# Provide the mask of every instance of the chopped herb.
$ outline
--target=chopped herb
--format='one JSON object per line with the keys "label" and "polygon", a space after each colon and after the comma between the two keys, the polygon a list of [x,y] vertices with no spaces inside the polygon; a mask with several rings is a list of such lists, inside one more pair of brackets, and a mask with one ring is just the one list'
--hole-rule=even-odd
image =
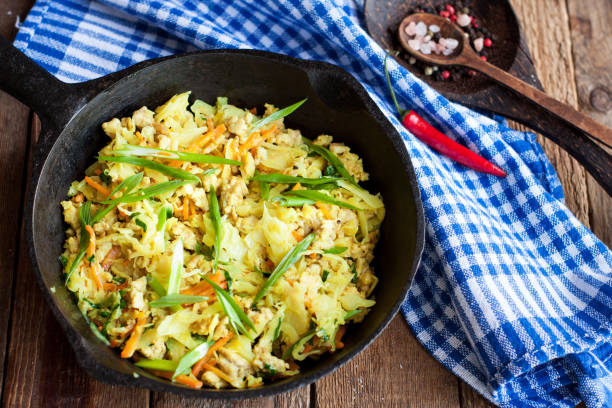
{"label": "chopped herb", "polygon": [[200,179],[195,175],[182,169],[169,166],[150,160],[137,157],[133,157],[125,155],[118,156],[99,156],[98,159],[110,162],[123,163],[131,164],[137,166],[147,168],[177,179],[200,181]]}
{"label": "chopped herb", "polygon": [[198,341],[202,342],[207,341],[207,337],[198,333],[191,333],[192,338],[193,338]]}
{"label": "chopped herb", "polygon": [[95,255],[93,254],[86,260],[91,264],[95,263]]}
{"label": "chopped herb", "polygon": [[337,177],[339,174],[335,167],[331,165],[328,165],[325,169],[324,171],[324,175],[328,177]]}
{"label": "chopped herb", "polygon": [[264,368],[266,371],[265,375],[268,376],[272,377],[276,375],[276,371],[270,364],[266,364],[265,363]]}
{"label": "chopped herb", "polygon": [[276,282],[293,264],[299,260],[303,253],[310,245],[314,239],[315,235],[312,233],[305,237],[292,249],[286,254],[268,278],[253,300],[252,307],[255,307],[257,303],[270,289]]}
{"label": "chopped herb", "polygon": [[135,365],[142,368],[163,371],[175,371],[177,367],[177,362],[169,360],[161,360],[163,359],[153,360],[145,359],[143,358],[136,362]]}
{"label": "chopped herb", "polygon": [[355,180],[345,167],[339,158],[332,152],[323,146],[317,145],[311,142],[306,139],[303,139],[308,146],[311,151],[315,152],[327,160],[328,163],[335,168],[336,172],[342,177],[348,180],[353,184],[357,184]]}
{"label": "chopped herb", "polygon": [[227,270],[224,270],[224,276],[226,280],[227,284],[227,289],[230,294],[232,294],[232,286],[233,280],[231,276]]}
{"label": "chopped herb", "polygon": [[277,203],[283,207],[301,207],[305,205],[311,205],[315,204],[315,200],[300,197],[286,196],[276,196],[270,200]]}
{"label": "chopped herb", "polygon": [[120,304],[119,304],[121,309],[125,309],[127,308],[127,304],[126,300],[122,297],[120,300]]}
{"label": "chopped herb", "polygon": [[334,246],[323,251],[323,253],[328,254],[340,254],[344,252],[348,249],[347,247],[339,246]]}
{"label": "chopped herb", "polygon": [[325,282],[326,282],[327,279],[330,273],[330,271],[328,270],[323,270],[322,275],[322,281]]}
{"label": "chopped herb", "polygon": [[122,277],[116,277],[116,276],[112,278],[112,281],[117,284],[122,284],[126,282],[126,279]]}
{"label": "chopped herb", "polygon": [[255,331],[255,327],[250,319],[229,293],[224,290],[218,285],[205,277],[203,278],[212,286],[221,305],[229,320],[230,326],[232,327],[236,334],[244,334],[252,340],[249,336],[246,326]]}
{"label": "chopped herb", "polygon": [[60,255],[58,258],[59,261],[64,268],[67,266],[67,259],[64,255]]}
{"label": "chopped herb", "polygon": [[219,206],[214,186],[210,186],[209,202],[210,216],[215,234],[214,256],[213,261],[213,273],[216,272],[219,261],[220,254],[221,250],[221,244],[223,231],[221,222],[221,218],[219,210]]}
{"label": "chopped herb", "polygon": [[303,99],[303,100],[279,110],[261,119],[260,119],[253,123],[249,132],[249,133],[253,133],[258,129],[274,121],[282,118],[289,115],[307,101],[307,99]]}
{"label": "chopped herb", "polygon": [[361,311],[363,310],[355,309],[357,310],[352,310],[347,312],[344,317],[345,322],[346,321],[355,316],[363,312]]}
{"label": "chopped herb", "polygon": [[107,169],[105,169],[99,176],[100,179],[103,183],[108,184],[112,183],[112,178],[109,174],[109,170]]}
{"label": "chopped herb", "polygon": [[124,145],[122,149],[116,150],[113,153],[125,156],[146,156],[167,159],[171,159],[181,161],[185,161],[197,163],[222,164],[227,164],[240,166],[242,163],[239,161],[227,159],[215,156],[196,153],[185,152],[161,149],[157,148],[137,146],[127,144],[129,145]]}
{"label": "chopped herb", "polygon": [[205,356],[209,349],[211,344],[205,341],[189,352],[182,357],[179,361],[173,374],[172,379],[181,374],[188,373],[192,366],[198,361]]}
{"label": "chopped herb", "polygon": [[179,294],[181,276],[183,267],[184,256],[183,249],[183,243],[181,237],[176,243],[173,250],[173,254],[171,260],[170,271],[170,275],[168,280],[168,284],[167,295]]}
{"label": "chopped herb", "polygon": [[352,279],[351,280],[352,283],[357,283],[358,279],[358,276],[356,268],[356,262],[353,262],[352,266],[351,267],[351,271],[353,275]]}
{"label": "chopped herb", "polygon": [[270,272],[266,272],[262,270],[257,267],[254,267],[254,270],[259,273],[260,273],[264,276],[269,276],[270,274]]}
{"label": "chopped herb", "polygon": [[177,294],[173,294],[169,295],[163,296],[156,300],[149,303],[151,307],[159,308],[170,307],[176,306],[184,304],[189,304],[202,302],[208,300],[208,297],[202,296],[197,296]]}
{"label": "chopped herb", "polygon": [[135,212],[134,212],[129,215],[129,218],[132,219],[137,216],[141,214],[141,212],[137,212],[139,211]]}
{"label": "chopped herb", "polygon": [[308,178],[303,177],[286,175],[278,173],[273,173],[269,174],[256,174],[251,180],[270,183],[289,184],[294,184],[299,183],[305,185],[319,185],[332,183],[336,181],[340,180],[340,178],[332,177]]}
{"label": "chopped herb", "polygon": [[203,255],[208,261],[212,260],[213,256],[213,249],[204,244],[202,244],[198,242],[196,242],[196,254],[201,255]]}
{"label": "chopped herb", "polygon": [[283,195],[285,198],[289,196],[295,196],[316,202],[318,201],[354,210],[360,210],[362,209],[346,202],[338,200],[327,194],[312,190],[291,190],[283,193]]}
{"label": "chopped herb", "polygon": [[104,311],[99,311],[98,313],[101,317],[105,318],[109,317],[111,313],[108,311],[106,311],[102,310]]}
{"label": "chopped herb", "polygon": [[281,317],[283,316],[279,317],[277,326],[276,326],[273,337],[272,342],[276,341],[279,338],[280,334],[281,325],[283,318]]}
{"label": "chopped herb", "polygon": [[145,233],[147,230],[147,224],[146,224],[142,221],[140,219],[136,218],[135,221],[136,225],[140,226],[144,231]]}

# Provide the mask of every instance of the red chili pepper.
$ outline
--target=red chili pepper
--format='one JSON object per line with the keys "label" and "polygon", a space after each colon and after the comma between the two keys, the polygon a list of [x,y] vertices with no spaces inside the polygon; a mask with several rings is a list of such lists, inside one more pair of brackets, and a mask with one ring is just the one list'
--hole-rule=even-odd
{"label": "red chili pepper", "polygon": [[506,172],[494,164],[445,135],[433,127],[413,110],[403,111],[399,108],[394,92],[391,85],[385,57],[384,69],[387,82],[394,103],[402,119],[402,125],[420,140],[435,150],[455,161],[477,171],[501,177],[506,177]]}

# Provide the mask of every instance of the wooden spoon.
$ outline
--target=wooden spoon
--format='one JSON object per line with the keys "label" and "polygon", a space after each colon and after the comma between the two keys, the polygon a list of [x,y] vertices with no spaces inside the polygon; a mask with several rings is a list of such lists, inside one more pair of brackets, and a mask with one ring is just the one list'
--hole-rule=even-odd
{"label": "wooden spoon", "polygon": [[[469,38],[460,28],[449,20],[437,15],[425,13],[416,13],[408,16],[402,20],[398,30],[398,38],[403,48],[413,56],[425,62],[440,66],[456,65],[463,66],[482,73],[494,81],[520,94],[570,125],[577,128],[593,139],[602,143],[607,146],[612,148],[612,130],[604,126],[569,106],[554,99],[532,86],[501,69],[481,59],[472,48],[469,43]],[[448,57],[441,54],[425,54],[409,46],[408,42],[411,38],[406,34],[405,27],[412,22],[416,24],[422,22],[428,26],[433,25],[439,26],[441,37],[455,39],[460,43]]]}

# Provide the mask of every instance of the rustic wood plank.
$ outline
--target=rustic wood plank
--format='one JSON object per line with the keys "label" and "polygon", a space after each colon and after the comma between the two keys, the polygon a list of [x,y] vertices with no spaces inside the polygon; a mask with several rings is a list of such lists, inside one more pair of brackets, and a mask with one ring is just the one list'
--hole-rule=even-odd
{"label": "rustic wood plank", "polygon": [[[587,8],[582,0],[567,0],[572,44],[573,59],[575,67],[575,76],[579,102],[578,108],[595,119],[612,128],[612,73],[610,66],[612,51],[612,3],[608,0],[590,0]],[[603,242],[612,248],[612,198],[605,193],[589,175],[587,181],[590,225],[593,231]]]}
{"label": "rustic wood plank", "polygon": [[[18,248],[20,229],[20,217],[25,185],[24,173],[27,156],[30,109],[0,90],[0,197],[6,198],[0,201],[0,219],[4,220],[0,232],[0,270],[4,272],[0,274],[0,367],[4,367],[5,363],[14,276],[17,267],[16,256]],[[0,36],[7,38],[13,38],[16,32],[15,22],[18,15],[23,18],[31,6],[32,0],[6,0],[0,3]],[[4,374],[3,369],[0,373],[0,391],[4,380]]]}
{"label": "rustic wood plank", "polygon": [[442,407],[459,407],[459,399],[457,379],[422,348],[410,331],[402,316],[397,316],[383,333],[370,347],[337,371],[316,383],[316,406],[325,407],[425,407],[429,408]]}
{"label": "rustic wood plank", "polygon": [[[536,70],[546,92],[550,95],[575,107],[577,101],[574,77],[574,70],[571,52],[571,41],[569,31],[569,20],[565,0],[552,0],[544,2],[533,0],[511,0],[523,29],[528,46],[531,52]],[[564,151],[540,135],[538,139],[556,170],[563,185],[567,205],[580,221],[589,227],[589,204],[586,187],[586,177],[584,169]]]}
{"label": "rustic wood plank", "polygon": [[308,408],[310,405],[310,386],[306,386],[294,391],[283,394],[273,397],[232,401],[227,401],[207,399],[189,399],[173,394],[152,392],[151,403],[151,408],[173,408],[179,406],[193,408],[285,408]]}

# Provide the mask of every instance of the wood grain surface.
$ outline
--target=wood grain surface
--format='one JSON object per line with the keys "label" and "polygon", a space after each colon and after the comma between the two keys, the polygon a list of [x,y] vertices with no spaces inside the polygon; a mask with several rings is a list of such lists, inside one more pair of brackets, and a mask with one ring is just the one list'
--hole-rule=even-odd
{"label": "wood grain surface", "polygon": [[[272,398],[229,402],[205,400],[187,400],[173,395],[104,384],[91,379],[81,370],[58,325],[51,315],[34,280],[23,232],[23,206],[32,146],[39,130],[39,124],[30,110],[0,91],[0,195],[0,215],[4,221],[0,229],[0,328],[0,376],[2,407],[176,407],[277,407],[281,408],[338,407],[424,407],[480,408],[493,406],[445,369],[427,353],[413,336],[404,320],[399,315],[370,347],[341,369],[310,386]],[[612,75],[609,70],[612,52],[612,2],[607,0],[512,0],[521,23],[540,79],[547,93],[578,108],[603,123],[612,126]],[[567,206],[608,245],[612,245],[612,200],[576,162],[553,144],[540,137],[540,141],[556,169],[564,188]],[[24,20],[33,0],[1,0],[0,5],[0,35],[10,38],[14,37],[16,16]]]}

